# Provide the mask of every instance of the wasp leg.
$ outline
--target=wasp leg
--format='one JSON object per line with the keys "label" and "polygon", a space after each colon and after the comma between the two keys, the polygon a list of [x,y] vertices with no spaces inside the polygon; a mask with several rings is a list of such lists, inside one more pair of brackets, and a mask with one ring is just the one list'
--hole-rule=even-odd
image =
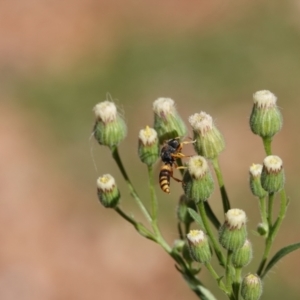
{"label": "wasp leg", "polygon": [[194,155],[186,155],[180,152],[179,153],[175,153],[171,154],[172,157],[176,159],[186,157],[191,157]]}
{"label": "wasp leg", "polygon": [[197,141],[195,140],[191,141],[185,141],[180,144],[189,144],[194,143]]}
{"label": "wasp leg", "polygon": [[180,182],[184,182],[182,180],[177,178],[173,176],[173,170],[172,172],[171,170],[170,175],[175,181]]}
{"label": "wasp leg", "polygon": [[171,174],[170,175],[175,181],[179,182],[183,182],[183,181],[175,177]]}

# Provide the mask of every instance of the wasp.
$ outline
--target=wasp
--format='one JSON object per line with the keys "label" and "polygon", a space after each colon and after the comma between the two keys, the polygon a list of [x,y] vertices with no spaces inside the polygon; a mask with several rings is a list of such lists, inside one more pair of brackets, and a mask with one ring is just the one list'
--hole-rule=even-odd
{"label": "wasp", "polygon": [[162,148],[160,154],[163,164],[160,170],[159,177],[159,181],[161,189],[166,193],[170,193],[170,180],[171,176],[176,182],[181,182],[183,181],[173,176],[173,168],[180,169],[186,168],[183,166],[177,166],[176,159],[186,157],[192,157],[186,155],[181,152],[184,144],[194,143],[196,141],[187,142],[189,141],[180,142],[180,138],[179,137],[168,140]]}

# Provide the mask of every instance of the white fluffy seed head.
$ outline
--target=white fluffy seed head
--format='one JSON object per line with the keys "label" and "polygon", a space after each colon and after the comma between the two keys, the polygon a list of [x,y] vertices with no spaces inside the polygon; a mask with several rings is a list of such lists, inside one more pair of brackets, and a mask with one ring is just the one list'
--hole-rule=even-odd
{"label": "white fluffy seed head", "polygon": [[175,105],[174,100],[173,100],[170,98],[166,98],[160,97],[162,98],[159,98],[153,102],[153,110],[158,116],[163,117],[168,116],[166,115],[174,114],[175,110]]}
{"label": "white fluffy seed head", "polygon": [[283,163],[280,157],[279,157],[275,155],[270,155],[265,158],[263,162],[264,166],[266,169],[268,173],[275,173],[279,172],[282,168]]}
{"label": "white fluffy seed head", "polygon": [[245,225],[247,218],[246,220],[246,215],[244,211],[240,209],[229,209],[225,215],[225,221],[228,226],[233,229],[239,229],[244,225]]}
{"label": "white fluffy seed head", "polygon": [[157,133],[154,129],[149,127],[150,126],[146,126],[146,128],[141,130],[140,130],[139,134],[139,138],[143,145],[151,145],[155,142],[157,141]]}
{"label": "white fluffy seed head", "polygon": [[266,108],[273,107],[276,105],[277,97],[271,92],[267,90],[260,90],[262,91],[258,91],[255,93],[253,95],[254,104],[255,104],[260,108]]}
{"label": "white fluffy seed head", "polygon": [[106,191],[111,191],[115,186],[115,179],[109,174],[105,174],[97,179],[97,186],[100,190],[105,192]]}
{"label": "white fluffy seed head", "polygon": [[188,240],[193,244],[198,244],[205,240],[206,238],[205,233],[203,231],[199,230],[191,230],[187,235]]}
{"label": "white fluffy seed head", "polygon": [[199,112],[201,113],[196,113],[190,116],[189,118],[189,122],[194,130],[198,132],[202,135],[204,135],[207,131],[211,130],[213,126],[213,122],[212,117],[204,112]]}
{"label": "white fluffy seed head", "polygon": [[261,176],[263,166],[260,164],[255,164],[253,163],[250,167],[249,172],[250,170],[250,174],[254,177],[258,177]]}
{"label": "white fluffy seed head", "polygon": [[197,179],[201,178],[207,173],[208,169],[208,164],[205,158],[201,156],[194,156],[190,158],[188,165],[188,169],[191,176]]}
{"label": "white fluffy seed head", "polygon": [[107,101],[103,101],[105,102],[98,103],[93,109],[95,115],[97,120],[101,121],[105,123],[108,123],[113,121],[116,120],[117,116],[117,110],[116,106],[113,102]]}

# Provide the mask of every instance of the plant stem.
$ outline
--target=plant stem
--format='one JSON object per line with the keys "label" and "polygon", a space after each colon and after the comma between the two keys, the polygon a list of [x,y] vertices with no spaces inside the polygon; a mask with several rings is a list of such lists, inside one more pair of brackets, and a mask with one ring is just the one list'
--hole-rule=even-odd
{"label": "plant stem", "polygon": [[226,284],[226,285],[228,289],[231,285],[232,281],[231,262],[231,261],[233,253],[231,250],[228,250],[227,253],[227,257],[225,270]]}
{"label": "plant stem", "polygon": [[153,166],[151,165],[152,166],[148,166],[148,173],[149,185],[151,197],[151,206],[152,222],[155,223],[153,222],[157,223],[158,213],[158,203],[154,187],[153,176]]}
{"label": "plant stem", "polygon": [[124,179],[126,182],[130,192],[133,197],[140,208],[142,212],[150,224],[152,221],[152,219],[149,213],[144,205],[140,199],[130,180],[124,167],[121,159],[118,152],[118,148],[119,147],[115,146],[111,148],[112,154],[112,155],[118,166],[122,174]]}
{"label": "plant stem", "polygon": [[267,261],[273,242],[282,222],[285,216],[287,207],[287,200],[285,190],[283,189],[280,193],[281,198],[280,196],[281,201],[279,214],[274,226],[269,228],[269,233],[266,242],[266,244],[262,259],[258,268],[257,272],[258,276],[264,277],[262,275],[264,267]]}
{"label": "plant stem", "polygon": [[239,293],[241,281],[241,276],[242,268],[236,268],[235,271],[235,277],[233,285],[234,299],[237,300],[239,299]]}
{"label": "plant stem", "polygon": [[266,138],[262,138],[265,151],[267,155],[268,156],[272,154],[271,143],[272,145],[272,137],[264,137]]}
{"label": "plant stem", "polygon": [[223,178],[219,164],[218,159],[219,158],[213,158],[212,161],[213,166],[218,182],[222,199],[223,209],[224,213],[226,213],[230,208],[230,204],[229,200],[225,187]]}
{"label": "plant stem", "polygon": [[259,207],[261,215],[261,217],[263,224],[268,225],[267,211],[266,204],[266,197],[263,197],[259,198]]}
{"label": "plant stem", "polygon": [[148,230],[143,224],[139,223],[129,216],[118,207],[116,207],[115,210],[119,215],[131,224],[132,224],[137,231],[143,236],[151,240],[156,242],[156,238],[151,231]]}
{"label": "plant stem", "polygon": [[[267,258],[273,242],[276,236],[284,218],[286,213],[288,201],[287,200],[286,194],[284,188],[280,193],[280,201],[281,201],[280,205],[280,209],[278,217],[271,231],[270,236],[270,244],[267,254],[266,252],[266,257]],[[264,260],[266,261],[264,263],[257,273],[260,276],[262,273],[262,271],[267,259]],[[264,274],[261,277],[262,279],[265,274]]]}
{"label": "plant stem", "polygon": [[204,226],[204,228],[211,241],[213,245],[214,250],[218,258],[219,262],[222,266],[225,266],[225,259],[221,250],[220,246],[213,233],[208,222],[207,216],[205,210],[204,202],[202,201],[200,201],[197,206]]}
{"label": "plant stem", "polygon": [[220,279],[220,277],[216,272],[212,266],[209,262],[206,262],[205,265],[208,270],[212,276],[218,283],[219,286],[222,290],[223,291],[227,294],[229,294],[228,290],[227,290],[225,285],[224,284]]}
{"label": "plant stem", "polygon": [[272,215],[273,211],[274,197],[275,197],[274,193],[270,193],[269,195],[268,204],[268,213],[267,217],[269,230],[270,231],[272,227]]}
{"label": "plant stem", "polygon": [[206,213],[209,219],[217,230],[219,230],[219,229],[221,225],[218,219],[211,208],[207,200],[206,202],[205,200],[204,204]]}

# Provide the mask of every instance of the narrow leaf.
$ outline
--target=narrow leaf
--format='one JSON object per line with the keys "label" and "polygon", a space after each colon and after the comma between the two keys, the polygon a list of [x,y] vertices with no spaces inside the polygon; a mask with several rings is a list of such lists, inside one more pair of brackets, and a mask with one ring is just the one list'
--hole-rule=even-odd
{"label": "narrow leaf", "polygon": [[202,229],[204,228],[202,220],[200,216],[196,211],[191,208],[188,208],[188,211],[190,215],[194,220]]}
{"label": "narrow leaf", "polygon": [[272,267],[282,258],[288,254],[300,248],[300,243],[296,243],[287,246],[278,251],[269,262],[264,271],[262,275],[261,276],[262,279]]}
{"label": "narrow leaf", "polygon": [[200,292],[202,297],[201,298],[201,299],[206,300],[217,300],[211,292],[203,286],[199,285],[198,288]]}

